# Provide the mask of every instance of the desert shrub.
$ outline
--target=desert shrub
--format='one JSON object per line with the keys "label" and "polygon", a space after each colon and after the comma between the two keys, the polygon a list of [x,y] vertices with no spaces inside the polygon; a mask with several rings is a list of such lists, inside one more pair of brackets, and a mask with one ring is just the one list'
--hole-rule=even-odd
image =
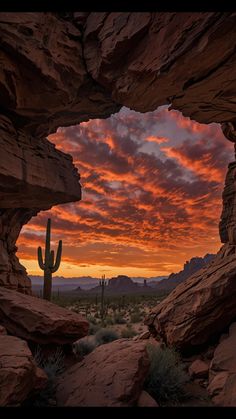
{"label": "desert shrub", "polygon": [[115,340],[119,339],[119,336],[117,332],[111,329],[101,328],[95,335],[95,337],[97,341],[98,345],[100,345],[111,342]]}
{"label": "desert shrub", "polygon": [[45,357],[39,345],[35,350],[34,358],[37,366],[44,370],[48,377],[48,381],[46,387],[39,392],[38,394],[34,395],[23,404],[27,406],[39,407],[50,406],[53,400],[56,405],[55,399],[56,384],[56,377],[64,371],[64,354],[59,346],[56,351],[49,355],[50,356]]}
{"label": "desert shrub", "polygon": [[135,313],[131,314],[130,319],[131,322],[133,323],[137,323],[141,321],[141,316],[139,312],[133,312]]}
{"label": "desert shrub", "polygon": [[107,316],[105,319],[106,324],[109,325],[113,325],[114,323],[114,321],[112,317],[111,316]]}
{"label": "desert shrub", "polygon": [[93,336],[92,339],[88,337],[86,337],[79,340],[73,344],[73,350],[76,356],[78,357],[82,357],[88,354],[94,350],[96,348],[97,344],[96,340]]}
{"label": "desert shrub", "polygon": [[147,348],[150,360],[150,367],[148,375],[145,382],[144,388],[154,399],[160,403],[163,402],[176,402],[184,396],[184,384],[188,381],[188,377],[184,370],[184,366],[181,362],[178,354],[175,350],[168,348],[160,349],[162,348],[151,345],[148,345]]}
{"label": "desert shrub", "polygon": [[87,320],[91,323],[96,325],[97,323],[97,319],[93,316],[89,315],[87,318]]}
{"label": "desert shrub", "polygon": [[135,331],[131,326],[132,325],[127,325],[127,327],[126,328],[122,330],[121,335],[122,338],[130,338],[134,337],[137,333]]}
{"label": "desert shrub", "polygon": [[114,318],[114,324],[125,324],[126,322],[126,321],[121,314],[117,313],[118,314],[115,314],[113,318]]}
{"label": "desert shrub", "polygon": [[88,335],[95,335],[96,333],[100,328],[101,327],[97,324],[95,324],[89,323],[89,326]]}

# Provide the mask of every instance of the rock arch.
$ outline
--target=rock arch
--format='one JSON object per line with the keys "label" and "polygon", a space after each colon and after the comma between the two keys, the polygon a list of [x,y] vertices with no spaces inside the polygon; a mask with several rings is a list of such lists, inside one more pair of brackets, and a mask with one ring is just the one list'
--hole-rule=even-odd
{"label": "rock arch", "polygon": [[1,145],[0,168],[0,284],[29,294],[31,289],[24,269],[17,260],[15,243],[22,225],[40,210],[47,209],[56,204],[79,200],[81,196],[79,176],[69,156],[57,150],[45,137],[61,126],[67,126],[94,118],[105,118],[120,109],[122,105],[141,112],[153,111],[160,105],[166,104],[201,123],[215,122],[236,125],[236,53],[235,49],[236,13],[159,13],[59,13],[36,13],[0,13],[1,60],[0,73],[0,139]]}

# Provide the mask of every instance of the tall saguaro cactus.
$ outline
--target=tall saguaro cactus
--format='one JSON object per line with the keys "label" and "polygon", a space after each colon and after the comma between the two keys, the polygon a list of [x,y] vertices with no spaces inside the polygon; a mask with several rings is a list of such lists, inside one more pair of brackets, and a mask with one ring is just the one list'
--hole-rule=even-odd
{"label": "tall saguaro cactus", "polygon": [[56,272],[60,266],[62,250],[62,240],[59,241],[55,264],[54,261],[54,251],[50,249],[51,231],[51,219],[48,219],[46,232],[45,253],[45,260],[43,264],[42,248],[38,246],[38,260],[39,266],[44,272],[44,279],[43,298],[47,300],[51,300],[52,282],[52,273]]}
{"label": "tall saguaro cactus", "polygon": [[101,315],[102,325],[104,325],[104,317],[105,313],[104,304],[104,292],[106,283],[105,282],[105,275],[102,275],[102,278],[100,282],[101,290]]}

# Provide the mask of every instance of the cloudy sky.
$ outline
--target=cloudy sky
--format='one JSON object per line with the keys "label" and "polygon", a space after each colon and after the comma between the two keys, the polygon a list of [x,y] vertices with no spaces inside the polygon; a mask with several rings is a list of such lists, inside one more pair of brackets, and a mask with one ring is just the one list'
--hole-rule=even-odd
{"label": "cloudy sky", "polygon": [[45,229],[48,216],[52,218],[52,246],[56,246],[59,239],[63,239],[63,261],[56,275],[73,276],[91,275],[100,277],[103,273],[108,277],[123,274],[131,276],[148,276],[166,275],[180,270],[184,262],[194,256],[202,256],[209,252],[216,252],[220,245],[218,233],[218,224],[221,211],[221,197],[224,179],[228,163],[233,160],[233,146],[222,134],[218,124],[202,125],[183,117],[178,111],[168,111],[168,106],[163,106],[153,112],[142,114],[124,108],[118,113],[105,120],[94,120],[67,128],[59,128],[56,134],[50,136],[49,140],[62,150],[71,154],[81,176],[82,192],[82,201],[58,206],[47,212],[42,212],[23,229],[17,243],[19,249],[18,254],[29,274],[42,274],[36,259],[37,245],[44,245]]}

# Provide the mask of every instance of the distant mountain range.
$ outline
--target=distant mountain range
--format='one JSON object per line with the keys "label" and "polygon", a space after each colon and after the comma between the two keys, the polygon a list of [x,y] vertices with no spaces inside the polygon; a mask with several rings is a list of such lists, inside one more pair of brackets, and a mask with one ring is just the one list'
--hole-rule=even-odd
{"label": "distant mountain range", "polygon": [[[161,276],[145,278],[143,277],[130,277],[123,275],[119,275],[116,277],[108,279],[108,284],[105,291],[110,294],[133,293],[138,293],[143,292],[148,293],[154,291],[170,291],[176,287],[180,283],[184,281],[200,269],[204,267],[214,259],[215,255],[213,254],[207,254],[203,257],[194,257],[185,263],[183,268],[184,269],[177,273],[173,273],[168,276]],[[99,284],[100,278],[95,278],[90,276],[82,277],[76,277],[66,278],[62,276],[53,276],[52,286],[54,292],[58,290],[62,292],[74,291],[80,293],[85,291],[94,294],[100,292],[100,288]],[[43,276],[30,276],[32,284],[32,288],[34,292],[39,293],[43,285]]]}
{"label": "distant mountain range", "polygon": [[[74,290],[79,287],[83,290],[89,290],[99,285],[100,278],[95,278],[90,276],[82,277],[74,277],[66,278],[62,276],[54,276],[52,283],[53,291],[57,291],[58,289],[61,291],[70,291]],[[135,283],[143,284],[145,279],[149,283],[155,283],[162,280],[168,277],[162,276],[158,277],[149,277],[151,278],[135,277],[131,278]],[[29,276],[31,280],[32,284],[32,289],[36,291],[40,290],[43,285],[43,276]]]}

